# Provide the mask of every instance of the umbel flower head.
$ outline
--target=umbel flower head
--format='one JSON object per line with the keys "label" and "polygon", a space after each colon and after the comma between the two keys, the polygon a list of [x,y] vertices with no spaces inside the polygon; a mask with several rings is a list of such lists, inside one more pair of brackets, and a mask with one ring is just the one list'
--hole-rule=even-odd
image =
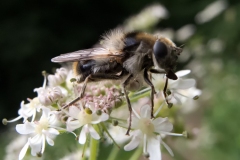
{"label": "umbel flower head", "polygon": [[53,138],[60,133],[59,132],[59,131],[54,128],[50,127],[56,125],[58,120],[57,119],[56,115],[47,108],[44,108],[42,112],[42,115],[39,121],[31,122],[26,121],[24,124],[20,124],[16,125],[16,131],[20,134],[24,134],[31,135],[28,139],[27,143],[24,146],[20,153],[19,158],[19,159],[23,159],[29,146],[31,147],[31,153],[33,156],[42,155],[45,149],[45,142],[46,140],[48,144],[52,146],[54,145],[54,141],[51,139]]}
{"label": "umbel flower head", "polygon": [[[160,144],[163,144],[170,154],[173,156],[173,152],[167,144],[163,142],[161,136],[162,134],[167,135],[182,136],[182,134],[177,134],[169,132],[173,129],[173,125],[169,122],[167,116],[166,118],[162,118],[160,117],[152,119],[151,116],[151,110],[150,106],[146,105],[142,106],[140,110],[140,114],[138,114],[135,110],[134,113],[135,113],[133,119],[132,127],[134,130],[132,133],[132,139],[128,144],[124,146],[124,150],[129,151],[134,149],[141,144],[143,145],[143,152],[144,154],[149,156],[151,160],[157,160],[161,159],[161,155]],[[160,110],[162,106],[161,106],[159,110],[154,114],[157,115]]]}
{"label": "umbel flower head", "polygon": [[71,106],[69,109],[69,114],[68,112],[69,117],[66,123],[66,126],[68,131],[72,131],[81,127],[83,127],[80,134],[79,138],[79,142],[80,144],[84,144],[86,141],[87,134],[90,133],[91,137],[98,140],[100,139],[100,137],[99,135],[93,127],[92,124],[97,124],[104,121],[108,120],[109,116],[109,115],[99,110],[97,110],[101,112],[97,112],[96,108],[89,106],[91,108],[85,108],[85,110],[81,104],[79,107],[79,108],[75,106]]}
{"label": "umbel flower head", "polygon": [[[139,147],[143,147],[143,154],[151,160],[157,160],[161,159],[161,151],[160,147],[163,145],[172,156],[173,153],[169,146],[163,140],[165,135],[182,136],[182,134],[171,133],[173,126],[168,117],[158,117],[158,114],[165,103],[165,99],[156,96],[155,101],[162,105],[160,107],[154,106],[157,110],[154,114],[155,118],[151,118],[151,108],[149,105],[151,101],[149,95],[150,89],[148,88],[129,94],[129,97],[132,102],[133,109],[130,136],[125,135],[127,129],[129,117],[129,112],[122,91],[120,87],[109,82],[93,83],[88,84],[82,99],[72,102],[80,93],[82,88],[82,84],[78,84],[74,81],[70,82],[69,80],[72,75],[72,71],[65,68],[59,68],[54,75],[50,75],[44,74],[44,81],[43,86],[35,89],[37,96],[31,99],[29,97],[27,102],[22,101],[18,112],[19,116],[12,120],[8,121],[4,118],[3,123],[19,121],[18,120],[23,119],[23,121],[16,125],[16,131],[21,135],[27,136],[25,144],[19,153],[19,160],[23,159],[30,149],[32,156],[41,156],[46,151],[46,145],[54,146],[54,141],[56,136],[62,137],[60,133],[72,133],[77,140],[81,148],[85,148],[81,151],[83,158],[85,151],[90,151],[89,157],[93,156],[89,144],[93,139],[99,142],[106,137],[111,140],[104,143],[109,144],[113,143],[119,147],[130,139],[130,142],[123,147],[125,151],[129,151]],[[167,100],[172,103],[177,104],[178,98],[184,106],[186,100],[179,98],[179,95],[185,98],[184,93],[191,93],[189,92],[183,92],[187,89],[194,88],[195,80],[184,79],[181,77],[178,81],[170,82],[169,87],[171,94],[168,94]],[[155,78],[156,83],[162,83],[158,86],[164,85],[164,77],[162,77],[163,81]],[[116,127],[118,130],[117,135],[113,135],[116,133]],[[186,71],[181,72],[186,74]],[[72,105],[66,105],[70,103]]]}

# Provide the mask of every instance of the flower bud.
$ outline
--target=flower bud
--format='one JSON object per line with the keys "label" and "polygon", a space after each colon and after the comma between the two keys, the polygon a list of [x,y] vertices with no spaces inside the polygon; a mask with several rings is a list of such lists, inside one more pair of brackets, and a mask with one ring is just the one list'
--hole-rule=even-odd
{"label": "flower bud", "polygon": [[116,108],[120,107],[123,103],[122,99],[119,98],[114,101],[115,103],[114,104],[115,109]]}
{"label": "flower bud", "polygon": [[102,111],[101,110],[97,110],[96,113],[99,117],[102,113]]}
{"label": "flower bud", "polygon": [[77,81],[76,78],[72,78],[71,77],[70,82],[76,82]]}
{"label": "flower bud", "polygon": [[197,95],[193,97],[193,100],[195,100],[199,99],[199,96]]}
{"label": "flower bud", "polygon": [[42,157],[42,153],[39,152],[35,155],[37,155],[37,157]]}
{"label": "flower bud", "polygon": [[62,118],[61,116],[61,122],[66,123],[68,119],[68,117],[67,116],[63,116]]}
{"label": "flower bud", "polygon": [[57,69],[55,74],[53,75],[48,75],[48,80],[49,86],[57,86],[63,83],[63,81],[64,83],[67,77],[67,70],[64,68],[59,68],[61,69]]}
{"label": "flower bud", "polygon": [[174,103],[168,103],[168,108],[172,108],[173,104]]}
{"label": "flower bud", "polygon": [[171,95],[171,92],[168,88],[166,92],[167,95]]}
{"label": "flower bud", "polygon": [[51,105],[61,98],[62,98],[62,92],[60,88],[58,87],[52,87],[54,88],[47,87],[49,88],[44,89],[46,88],[40,88],[33,90],[38,92],[38,96],[40,103],[46,106]]}
{"label": "flower bud", "polygon": [[117,126],[118,125],[118,121],[117,120],[113,120],[112,122],[113,126]]}
{"label": "flower bud", "polygon": [[143,154],[144,157],[148,159],[150,156],[151,155],[147,152]]}

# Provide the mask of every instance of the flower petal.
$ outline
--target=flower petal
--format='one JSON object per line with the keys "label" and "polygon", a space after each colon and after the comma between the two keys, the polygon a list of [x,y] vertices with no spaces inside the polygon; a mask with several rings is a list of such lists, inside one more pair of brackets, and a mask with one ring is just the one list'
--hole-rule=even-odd
{"label": "flower petal", "polygon": [[[138,118],[134,116],[133,115],[131,125],[131,129],[137,129],[139,126],[139,118]],[[129,117],[128,119],[128,123],[131,123],[129,121]],[[126,127],[128,127],[127,125]]]}
{"label": "flower petal", "polygon": [[45,138],[46,140],[45,135],[43,135],[42,138],[42,143],[41,150],[41,154],[44,152],[45,148]]}
{"label": "flower petal", "polygon": [[87,125],[84,125],[81,131],[79,138],[79,140],[78,140],[80,144],[85,144],[86,140],[87,129]]}
{"label": "flower petal", "polygon": [[73,120],[69,119],[66,124],[67,125],[67,129],[68,131],[72,131],[76,129],[81,127],[81,125],[79,121],[80,120]]}
{"label": "flower petal", "polygon": [[196,82],[195,79],[180,79],[175,83],[171,84],[170,88],[173,89],[188,89],[195,86]]}
{"label": "flower petal", "polygon": [[42,134],[38,134],[36,135],[32,138],[28,141],[30,141],[30,145],[35,144],[41,144],[42,142]]}
{"label": "flower petal", "polygon": [[106,113],[102,113],[100,117],[100,118],[102,122],[108,120],[109,119],[109,115]]}
{"label": "flower petal", "polygon": [[49,125],[58,125],[59,121],[58,118],[57,113],[53,112],[50,114],[49,113],[48,119]]}
{"label": "flower petal", "polygon": [[29,140],[24,146],[20,152],[19,156],[19,160],[22,160],[26,154],[27,151],[29,146]]}
{"label": "flower petal", "polygon": [[182,101],[187,98],[182,96],[180,97],[178,93],[174,92],[176,93],[172,94],[169,98],[168,96],[169,103],[170,102],[177,105],[182,105]]}
{"label": "flower petal", "polygon": [[49,128],[48,130],[49,134],[58,135],[59,135],[59,131],[53,128]]}
{"label": "flower petal", "polygon": [[137,130],[135,131],[134,132],[135,135],[133,135],[132,139],[128,144],[124,146],[124,150],[127,151],[129,151],[135,149],[139,144],[142,139],[141,136],[141,131]]}
{"label": "flower petal", "polygon": [[81,111],[78,107],[74,106],[70,106],[72,107],[69,107],[69,115],[74,118],[77,119],[78,119],[78,115]]}
{"label": "flower petal", "polygon": [[155,126],[162,125],[160,124],[167,120],[167,116],[166,118],[157,117],[159,118],[154,119],[152,122],[154,125]]}
{"label": "flower petal", "polygon": [[152,160],[161,160],[161,155],[160,142],[158,137],[156,136],[152,137],[148,137],[147,142],[147,152],[148,152],[150,156],[149,159]]}
{"label": "flower petal", "polygon": [[[163,118],[157,117],[159,118],[154,119],[152,123],[154,124],[155,132],[156,132],[160,133],[161,131],[168,132],[172,130],[173,128],[173,127],[172,123],[169,122],[167,118]],[[165,119],[164,121],[162,120]]]}
{"label": "flower petal", "polygon": [[19,114],[23,116],[24,117],[29,117],[33,115],[34,113],[35,111],[36,113],[36,108],[30,107],[30,103],[24,105],[20,105],[22,106],[20,110],[19,109]]}
{"label": "flower petal", "polygon": [[47,143],[52,146],[54,146],[54,141],[52,139],[47,136],[46,137]]}
{"label": "flower petal", "polygon": [[100,137],[96,130],[90,125],[88,125],[88,129],[90,133],[91,137],[97,140],[101,139],[100,138]]}
{"label": "flower petal", "polygon": [[[41,152],[42,147],[42,143],[43,139],[41,135],[37,135],[35,136],[31,139],[30,140],[31,153],[34,157],[35,156],[39,153]],[[45,142],[45,139],[44,140]]]}
{"label": "flower petal", "polygon": [[105,121],[109,119],[109,115],[105,113],[102,113],[100,116],[96,114],[94,114],[92,115],[92,119],[91,123],[94,124],[95,124]]}
{"label": "flower petal", "polygon": [[180,71],[179,71],[175,73],[177,76],[178,77],[182,77],[190,73],[192,71],[190,70],[182,70]]}
{"label": "flower petal", "polygon": [[143,118],[151,118],[151,107],[149,105],[145,105],[141,107],[140,112],[140,117]]}
{"label": "flower petal", "polygon": [[48,116],[50,113],[51,112],[50,108],[44,107],[42,107],[42,114],[41,118],[43,118],[48,117]]}
{"label": "flower petal", "polygon": [[34,124],[27,121],[23,124],[17,124],[16,127],[16,131],[21,134],[27,134],[34,133],[35,129]]}

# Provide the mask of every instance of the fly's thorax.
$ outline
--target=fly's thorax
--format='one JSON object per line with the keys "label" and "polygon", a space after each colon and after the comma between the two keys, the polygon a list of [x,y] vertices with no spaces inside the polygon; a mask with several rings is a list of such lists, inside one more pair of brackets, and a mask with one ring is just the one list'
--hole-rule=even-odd
{"label": "fly's thorax", "polygon": [[135,76],[136,75],[140,73],[144,68],[153,66],[152,59],[152,55],[151,55],[154,42],[155,42],[155,37],[146,33],[142,32],[134,32],[127,34],[124,40],[125,44],[124,52],[128,54],[130,56],[126,58],[123,63],[123,67],[131,74]]}

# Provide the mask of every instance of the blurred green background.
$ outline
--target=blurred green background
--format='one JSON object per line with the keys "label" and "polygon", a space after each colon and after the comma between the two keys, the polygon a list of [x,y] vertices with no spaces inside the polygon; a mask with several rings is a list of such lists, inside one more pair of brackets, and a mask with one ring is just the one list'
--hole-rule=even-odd
{"label": "blurred green background", "polygon": [[[169,140],[172,148],[175,154],[173,158],[167,155],[164,159],[191,160],[208,159],[206,160],[220,159],[218,160],[227,159],[236,160],[240,159],[240,99],[239,97],[240,83],[240,3],[238,0],[225,1],[200,0],[202,1],[188,0],[171,1],[167,0],[158,1],[145,0],[131,1],[127,0],[115,1],[109,1],[77,0],[65,1],[61,0],[49,1],[12,0],[10,1],[2,1],[0,7],[0,86],[1,90],[0,95],[1,118],[9,118],[16,117],[21,101],[27,98],[32,98],[36,96],[32,89],[42,86],[43,80],[41,73],[44,69],[51,74],[53,69],[60,65],[51,63],[50,59],[60,54],[75,51],[80,49],[89,48],[99,40],[101,34],[109,30],[117,27],[123,24],[126,26],[131,24],[134,19],[128,18],[140,13],[149,5],[156,5],[161,3],[168,11],[168,15],[139,29],[142,29],[151,33],[158,32],[171,33],[172,38],[177,45],[185,44],[185,49],[181,56],[180,63],[177,70],[186,68],[192,70],[192,77],[196,78],[197,82],[197,87],[203,91],[202,95],[197,103],[197,108],[187,114],[183,113],[178,113],[183,116],[182,120],[187,129],[192,135],[192,139]],[[11,138],[6,135],[12,132],[16,132],[10,126],[6,126],[1,125],[1,134],[0,159],[3,159],[5,152],[4,148],[8,143]],[[137,22],[141,19],[134,18]]]}

